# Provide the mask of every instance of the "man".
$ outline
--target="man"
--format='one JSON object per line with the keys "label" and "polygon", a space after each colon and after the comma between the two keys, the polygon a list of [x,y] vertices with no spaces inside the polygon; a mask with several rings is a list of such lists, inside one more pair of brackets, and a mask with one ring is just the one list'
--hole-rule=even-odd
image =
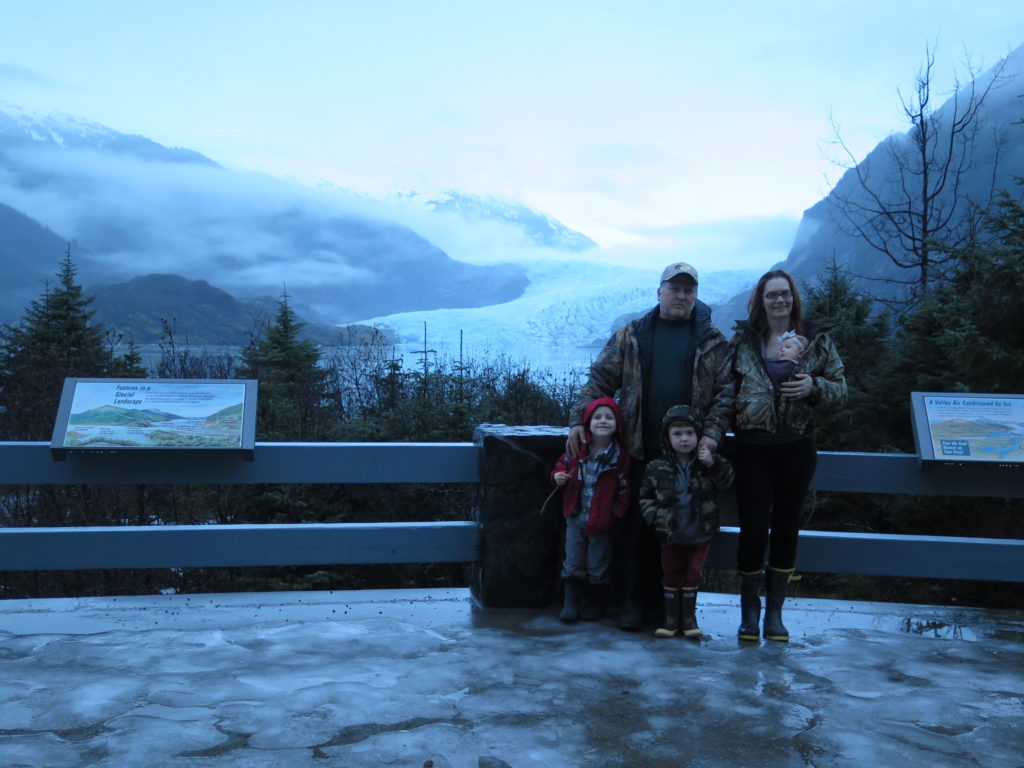
{"label": "man", "polygon": [[[664,268],[657,293],[658,305],[642,317],[623,326],[614,333],[592,365],[590,375],[570,416],[570,431],[566,446],[567,453],[578,455],[584,435],[582,416],[585,405],[598,397],[618,397],[622,416],[622,442],[633,458],[634,488],[638,488],[647,461],[659,456],[661,421],[668,409],[677,404],[689,404],[704,430],[699,444],[715,452],[731,422],[734,401],[726,337],[711,324],[711,308],[697,299],[698,279],[696,268],[678,261]],[[659,605],[658,541],[641,520],[635,498],[623,522],[619,545],[620,628],[637,630],[644,624],[643,605]]]}

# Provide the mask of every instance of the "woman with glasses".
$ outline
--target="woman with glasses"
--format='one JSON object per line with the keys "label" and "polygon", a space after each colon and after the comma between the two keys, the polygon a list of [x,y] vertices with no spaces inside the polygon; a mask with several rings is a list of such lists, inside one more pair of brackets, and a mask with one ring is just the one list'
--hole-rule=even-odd
{"label": "woman with glasses", "polygon": [[[763,632],[765,639],[788,642],[789,634],[781,619],[788,580],[794,571],[802,504],[817,464],[812,422],[817,411],[840,404],[846,396],[844,366],[827,332],[829,327],[803,318],[799,293],[789,273],[776,269],[760,277],[748,303],[748,320],[737,323],[733,339],[733,372],[736,388],[735,438],[735,470],[740,532],[737,558],[741,581],[741,640],[758,640],[761,609],[759,594],[763,576],[766,598]],[[806,337],[809,344],[794,368],[791,361],[779,360],[780,346],[795,335]]]}

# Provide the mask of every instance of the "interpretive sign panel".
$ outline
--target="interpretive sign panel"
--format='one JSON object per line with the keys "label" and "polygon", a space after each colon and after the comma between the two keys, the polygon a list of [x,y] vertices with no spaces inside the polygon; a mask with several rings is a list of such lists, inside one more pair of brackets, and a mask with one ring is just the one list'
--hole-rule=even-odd
{"label": "interpretive sign panel", "polygon": [[68,378],[65,383],[51,445],[56,455],[69,451],[110,451],[144,449],[234,450],[251,452],[254,446],[256,401],[256,380],[112,379]]}
{"label": "interpretive sign panel", "polygon": [[920,461],[953,465],[981,463],[1024,466],[1024,395],[1003,395],[968,393],[925,393],[911,392],[913,426]]}

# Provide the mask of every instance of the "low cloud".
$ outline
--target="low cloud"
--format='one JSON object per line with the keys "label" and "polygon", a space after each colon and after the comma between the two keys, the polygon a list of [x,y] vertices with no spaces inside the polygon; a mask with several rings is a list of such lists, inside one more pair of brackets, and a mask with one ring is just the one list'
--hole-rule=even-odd
{"label": "low cloud", "polygon": [[[529,238],[511,226],[460,221],[458,217],[432,212],[416,201],[379,202],[332,186],[313,186],[255,173],[225,169],[203,159],[154,159],[154,145],[145,147],[145,158],[129,152],[77,147],[59,133],[35,131],[44,140],[0,134],[0,201],[38,221],[72,243],[81,282],[86,285],[120,282],[148,273],[173,273],[192,279],[203,279],[238,296],[279,295],[285,286],[296,302],[317,307],[326,322],[356,319],[376,305],[389,306],[400,300],[422,308],[467,300],[504,301],[521,292],[525,278],[512,273],[472,272],[453,263],[448,256],[487,271],[497,262],[512,261],[530,247]],[[32,284],[52,276],[63,252],[38,257],[39,274],[23,276]],[[103,135],[93,143],[103,146]]]}
{"label": "low cloud", "polygon": [[[171,273],[206,281],[240,296],[279,295],[284,285],[297,302],[317,306],[326,322],[341,317],[355,295],[371,288],[382,294],[407,271],[408,258],[421,262],[448,257],[470,265],[535,264],[554,259],[658,269],[672,260],[686,259],[703,271],[766,268],[786,257],[798,225],[790,219],[752,219],[639,231],[631,242],[574,253],[551,245],[541,245],[520,226],[485,215],[431,210],[422,196],[375,200],[329,185],[316,186],[255,173],[226,169],[206,162],[154,159],[152,147],[145,158],[132,154],[21,140],[17,145],[4,145],[0,134],[0,201],[20,210],[72,242],[84,285],[117,282],[148,273]],[[25,275],[30,282],[51,277],[62,254],[39,260],[40,275]],[[460,287],[475,284],[462,273]]]}
{"label": "low cloud", "polygon": [[35,85],[54,85],[53,81],[45,76],[33,70],[17,65],[4,62],[0,62],[0,81],[6,81],[15,83]]}

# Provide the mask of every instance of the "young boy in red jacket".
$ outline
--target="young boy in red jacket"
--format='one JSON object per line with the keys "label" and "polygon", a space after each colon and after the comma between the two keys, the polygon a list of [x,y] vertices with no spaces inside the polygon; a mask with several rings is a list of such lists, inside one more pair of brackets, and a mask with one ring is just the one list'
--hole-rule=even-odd
{"label": "young boy in red jacket", "polygon": [[612,398],[597,398],[588,405],[582,417],[587,436],[578,458],[563,453],[552,473],[552,482],[564,488],[563,514],[566,519],[565,558],[562,572],[565,588],[560,621],[571,623],[577,620],[595,621],[603,617],[613,549],[612,532],[616,520],[625,514],[630,500],[629,474],[630,456],[620,445],[621,414],[617,404]]}

